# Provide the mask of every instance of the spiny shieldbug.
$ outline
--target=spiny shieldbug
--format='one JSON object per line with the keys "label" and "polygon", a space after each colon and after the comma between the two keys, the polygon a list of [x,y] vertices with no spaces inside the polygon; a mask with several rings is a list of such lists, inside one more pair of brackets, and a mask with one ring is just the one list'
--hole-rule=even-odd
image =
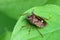
{"label": "spiny shieldbug", "polygon": [[47,22],[44,20],[45,19],[41,17],[36,15],[32,12],[32,15],[28,16],[27,19],[28,21],[38,27],[42,27],[46,26]]}

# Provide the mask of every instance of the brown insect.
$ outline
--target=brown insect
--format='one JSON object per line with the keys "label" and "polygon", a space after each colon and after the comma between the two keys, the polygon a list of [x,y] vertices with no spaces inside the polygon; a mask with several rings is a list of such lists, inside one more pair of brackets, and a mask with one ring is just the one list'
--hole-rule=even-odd
{"label": "brown insect", "polygon": [[48,23],[44,20],[45,19],[41,17],[36,15],[32,12],[32,15],[28,16],[27,15],[27,20],[32,24],[36,26],[35,29],[36,27],[36,29],[42,37],[43,37],[43,36],[38,29],[39,28],[45,27],[47,24]]}
{"label": "brown insect", "polygon": [[28,21],[38,27],[42,27],[46,26],[47,22],[41,17],[36,15],[32,12],[32,15],[28,16],[27,19]]}
{"label": "brown insect", "polygon": [[[47,24],[48,23],[44,20],[45,19],[41,17],[36,15],[32,12],[32,15],[28,16],[27,15],[27,19],[30,23],[31,24],[35,25],[36,27],[35,26],[36,29],[42,37],[43,37],[43,36],[38,29],[39,28],[45,27]],[[30,34],[30,29],[29,32]],[[23,27],[24,27],[24,26],[23,25]],[[31,27],[30,28],[31,30]]]}

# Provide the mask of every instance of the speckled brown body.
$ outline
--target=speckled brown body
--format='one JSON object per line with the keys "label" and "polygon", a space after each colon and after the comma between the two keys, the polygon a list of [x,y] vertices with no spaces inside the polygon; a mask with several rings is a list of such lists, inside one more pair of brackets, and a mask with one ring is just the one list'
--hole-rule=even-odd
{"label": "speckled brown body", "polygon": [[27,18],[29,22],[37,26],[38,27],[42,27],[46,26],[47,22],[41,17],[36,15],[32,12],[32,15],[28,16]]}

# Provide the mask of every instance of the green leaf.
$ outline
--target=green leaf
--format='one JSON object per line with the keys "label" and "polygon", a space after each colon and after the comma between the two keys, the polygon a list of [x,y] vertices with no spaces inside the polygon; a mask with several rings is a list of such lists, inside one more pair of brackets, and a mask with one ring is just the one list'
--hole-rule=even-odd
{"label": "green leaf", "polygon": [[[10,40],[11,36],[11,33],[13,32],[7,31],[6,31],[2,37],[2,39],[5,40]],[[6,37],[3,38],[4,35]],[[0,38],[0,40],[1,40],[1,39]]]}
{"label": "green leaf", "polygon": [[6,15],[17,20],[23,12],[24,12],[30,8],[35,7],[33,6],[38,6],[43,5],[48,1],[46,0],[0,0],[0,10],[4,11]]}
{"label": "green leaf", "polygon": [[[24,14],[20,17],[20,19],[18,20],[17,24],[16,24],[12,34],[11,40],[46,40],[47,39],[48,40],[54,39],[56,37],[57,39],[60,39],[60,38],[59,38],[60,36],[58,37],[57,36],[60,35],[60,34],[57,34],[60,33],[58,30],[60,30],[60,7],[55,5],[51,5],[51,4],[49,4],[44,6],[40,6],[40,7],[34,7],[26,11],[26,12],[24,12]],[[41,35],[39,35],[39,33],[36,30],[35,28],[36,26],[31,25],[29,22],[27,21],[26,16],[27,16],[31,14],[32,10],[36,15],[43,17],[43,18],[47,18],[48,20],[46,20],[47,21],[47,26],[41,29],[38,30],[41,32],[44,37],[41,37]],[[29,30],[31,26],[30,34],[29,34]],[[58,33],[56,33],[57,31]],[[25,14],[27,14],[25,15]],[[50,36],[50,35],[52,35]],[[53,36],[53,35],[55,35]],[[51,37],[52,36],[52,38]],[[24,27],[23,27],[24,26]],[[22,27],[23,27],[23,28]],[[54,36],[55,36],[55,37]],[[54,38],[53,37],[54,37]]]}
{"label": "green leaf", "polygon": [[49,40],[53,40],[51,39],[56,40],[60,40],[60,30],[59,30],[52,32],[48,38],[46,39]]}
{"label": "green leaf", "polygon": [[[11,35],[11,33],[13,31],[13,29],[16,22],[17,21],[7,16],[2,13],[5,13],[5,12],[3,12],[0,10],[0,40],[7,40],[8,38],[10,38]],[[7,37],[7,39],[6,38]],[[7,32],[8,31],[8,32]],[[9,35],[10,35],[10,36]],[[8,37],[7,36],[8,36]]]}
{"label": "green leaf", "polygon": [[54,4],[60,6],[60,0],[49,0],[45,3],[48,4]]}

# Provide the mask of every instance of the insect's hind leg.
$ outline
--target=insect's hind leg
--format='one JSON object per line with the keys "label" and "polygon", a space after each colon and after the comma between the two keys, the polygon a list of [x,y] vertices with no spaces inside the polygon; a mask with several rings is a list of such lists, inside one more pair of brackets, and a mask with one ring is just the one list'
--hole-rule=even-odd
{"label": "insect's hind leg", "polygon": [[30,34],[31,28],[33,27],[29,26],[30,27],[28,31],[28,34]]}
{"label": "insect's hind leg", "polygon": [[39,31],[37,27],[35,27],[36,31],[38,31],[38,32],[41,36],[42,38],[43,36],[43,34]]}

